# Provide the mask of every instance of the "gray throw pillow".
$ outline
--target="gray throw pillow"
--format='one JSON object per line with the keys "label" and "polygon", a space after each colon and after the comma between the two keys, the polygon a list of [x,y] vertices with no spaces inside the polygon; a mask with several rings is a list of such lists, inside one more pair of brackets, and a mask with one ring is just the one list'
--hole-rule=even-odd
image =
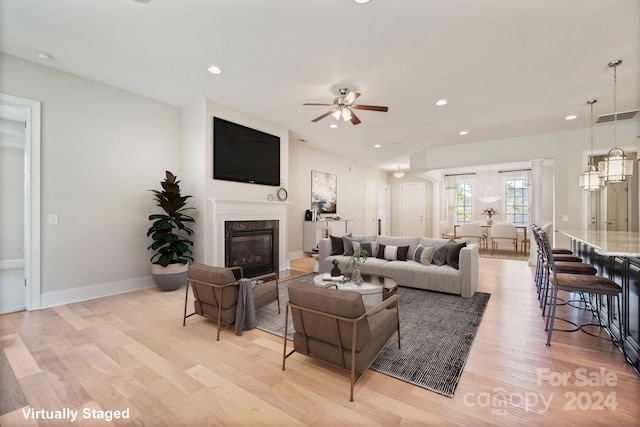
{"label": "gray throw pillow", "polygon": [[354,250],[353,243],[354,241],[359,242],[364,242],[364,237],[360,238],[353,238],[351,233],[343,236],[344,251],[342,255],[346,256],[350,256],[354,254]]}
{"label": "gray throw pillow", "polygon": [[432,263],[439,266],[446,264],[446,259],[448,247],[447,244],[443,244],[435,247],[432,258]]}
{"label": "gray throw pillow", "polygon": [[342,255],[344,252],[343,238],[331,235],[330,234],[331,244],[331,255]]}
{"label": "gray throw pillow", "polygon": [[447,264],[456,269],[459,269],[459,255],[462,248],[466,247],[466,242],[457,243],[453,239],[447,243],[446,264]]}

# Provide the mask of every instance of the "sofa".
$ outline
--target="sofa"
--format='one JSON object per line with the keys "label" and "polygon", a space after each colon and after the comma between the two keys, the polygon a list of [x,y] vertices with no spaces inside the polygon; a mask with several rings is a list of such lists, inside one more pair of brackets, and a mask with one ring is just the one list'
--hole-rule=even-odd
{"label": "sofa", "polygon": [[348,271],[346,266],[354,251],[359,248],[368,252],[370,257],[358,267],[363,275],[372,274],[387,276],[393,279],[401,286],[416,288],[459,295],[465,298],[471,298],[478,289],[479,248],[477,244],[462,240],[440,239],[422,237],[354,235],[330,236],[319,240],[318,267],[320,273],[330,273],[333,266],[333,261],[337,259],[338,267],[342,272]]}

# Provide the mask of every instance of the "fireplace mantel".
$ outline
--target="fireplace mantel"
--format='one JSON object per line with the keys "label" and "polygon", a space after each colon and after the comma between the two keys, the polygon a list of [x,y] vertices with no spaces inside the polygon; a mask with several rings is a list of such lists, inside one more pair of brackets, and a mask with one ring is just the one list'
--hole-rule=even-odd
{"label": "fireplace mantel", "polygon": [[225,260],[225,221],[277,220],[279,223],[279,270],[285,270],[289,268],[288,252],[287,221],[287,213],[289,202],[285,202],[210,198],[212,210],[213,234],[213,256],[211,260],[207,260],[213,265],[224,266]]}

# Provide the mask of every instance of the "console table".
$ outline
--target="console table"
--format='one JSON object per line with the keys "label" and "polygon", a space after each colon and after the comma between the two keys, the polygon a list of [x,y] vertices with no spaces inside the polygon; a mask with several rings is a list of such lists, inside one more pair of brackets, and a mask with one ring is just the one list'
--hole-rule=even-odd
{"label": "console table", "polygon": [[[640,324],[639,301],[640,275],[640,233],[634,232],[575,230],[557,230],[571,239],[573,251],[598,269],[598,274],[606,276],[622,286],[622,313],[619,320],[613,324],[614,333],[619,334],[621,330],[624,339],[620,346],[627,359],[633,366],[636,371],[640,376]],[[608,307],[602,307],[605,312]]]}

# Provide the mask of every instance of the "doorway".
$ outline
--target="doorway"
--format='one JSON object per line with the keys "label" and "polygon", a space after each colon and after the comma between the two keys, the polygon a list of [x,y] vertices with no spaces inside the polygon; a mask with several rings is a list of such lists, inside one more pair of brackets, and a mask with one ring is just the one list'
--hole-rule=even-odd
{"label": "doorway", "polygon": [[[0,260],[0,266],[6,274],[2,274],[2,280],[18,286],[11,291],[7,290],[6,297],[11,298],[11,302],[3,305],[2,312],[15,311],[23,309],[32,310],[41,308],[40,291],[40,153],[41,106],[39,102],[0,93],[0,117],[9,121],[22,121],[24,128],[23,137],[14,139],[14,144],[21,144],[22,163],[21,178],[16,179],[24,192],[18,192],[22,197],[16,199],[15,204],[23,206],[14,206],[11,214],[2,215],[3,222],[7,217],[11,224],[1,224],[4,229],[14,228],[22,230],[6,248],[2,248],[2,256]],[[6,150],[3,154],[3,161],[10,162],[13,168],[19,168],[10,157],[14,157]],[[14,249],[16,245],[22,246],[18,250]],[[3,301],[6,294],[2,293]],[[3,237],[3,244],[7,241]],[[15,178],[12,184],[15,186]]]}

